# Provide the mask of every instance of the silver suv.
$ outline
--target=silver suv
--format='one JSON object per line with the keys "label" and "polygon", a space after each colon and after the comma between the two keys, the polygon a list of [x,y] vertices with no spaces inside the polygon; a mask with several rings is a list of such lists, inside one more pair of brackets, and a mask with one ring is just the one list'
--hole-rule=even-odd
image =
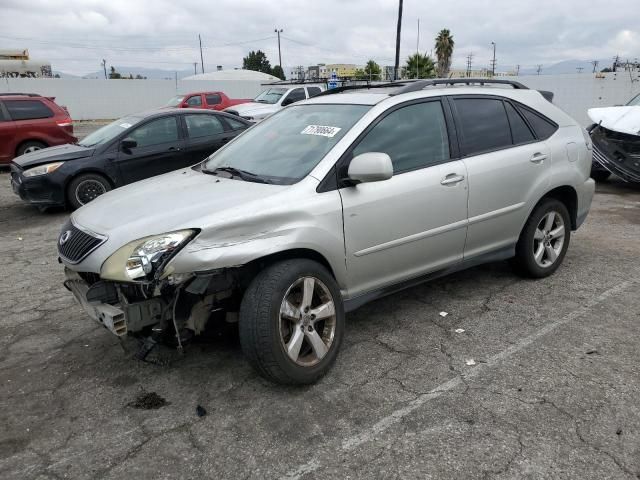
{"label": "silver suv", "polygon": [[135,183],[104,195],[75,212],[60,234],[57,247],[66,271],[65,284],[91,317],[116,335],[133,334],[141,340],[140,359],[156,342],[167,341],[181,348],[215,322],[237,322],[243,352],[259,373],[275,382],[301,384],[317,381],[333,364],[344,335],[345,313],[371,300],[421,282],[485,262],[510,259],[517,271],[533,278],[547,277],[559,267],[567,250],[571,233],[585,221],[594,192],[594,182],[590,179],[591,147],[586,131],[539,93],[514,82],[465,81],[418,81],[357,90],[342,87],[289,107],[250,129],[196,166]]}

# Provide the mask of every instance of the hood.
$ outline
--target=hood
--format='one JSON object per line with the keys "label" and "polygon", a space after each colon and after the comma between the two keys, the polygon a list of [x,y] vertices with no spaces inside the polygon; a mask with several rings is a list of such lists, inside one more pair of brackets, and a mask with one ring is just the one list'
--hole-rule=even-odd
{"label": "hood", "polygon": [[61,161],[75,160],[92,156],[95,150],[93,147],[84,147],[72,144],[67,144],[59,146],[50,147],[39,150],[16,157],[13,162],[24,169],[34,167],[43,164]]}
{"label": "hood", "polygon": [[231,109],[237,112],[241,116],[264,116],[269,115],[278,111],[283,108],[276,104],[266,104],[254,102],[245,103],[231,107]]}
{"label": "hood", "polygon": [[606,129],[621,133],[633,135],[640,135],[640,106],[622,106],[620,107],[594,108],[588,109],[588,115],[594,123],[599,124]]}
{"label": "hood", "polygon": [[208,227],[212,216],[218,221],[223,221],[228,217],[235,218],[260,209],[260,204],[268,197],[283,191],[286,187],[275,185],[248,182],[206,174],[190,169],[186,169],[154,177],[108,192],[75,212],[72,216],[74,222],[95,232],[107,235],[115,241],[114,247],[119,247],[128,242],[146,236],[187,228],[199,228]]}

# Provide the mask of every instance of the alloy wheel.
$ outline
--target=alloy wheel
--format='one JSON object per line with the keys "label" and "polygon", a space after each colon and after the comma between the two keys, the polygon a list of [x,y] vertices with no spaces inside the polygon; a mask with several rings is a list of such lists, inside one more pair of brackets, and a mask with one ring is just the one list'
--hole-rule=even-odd
{"label": "alloy wheel", "polygon": [[534,234],[533,249],[534,260],[539,267],[547,268],[554,264],[562,251],[565,238],[565,225],[562,216],[558,212],[551,210],[544,215],[538,224]]}
{"label": "alloy wheel", "polygon": [[323,359],[330,349],[335,337],[336,327],[336,312],[334,300],[327,286],[317,278],[310,276],[298,278],[289,288],[282,301],[279,313],[279,332],[282,345],[289,358],[298,365],[309,367],[317,364]]}
{"label": "alloy wheel", "polygon": [[75,192],[75,196],[77,200],[81,205],[85,205],[99,196],[103,194],[107,191],[104,185],[100,182],[96,180],[88,179],[81,182],[77,187]]}
{"label": "alloy wheel", "polygon": [[37,151],[41,149],[41,147],[35,145],[27,147],[24,151],[24,154],[31,153]]}

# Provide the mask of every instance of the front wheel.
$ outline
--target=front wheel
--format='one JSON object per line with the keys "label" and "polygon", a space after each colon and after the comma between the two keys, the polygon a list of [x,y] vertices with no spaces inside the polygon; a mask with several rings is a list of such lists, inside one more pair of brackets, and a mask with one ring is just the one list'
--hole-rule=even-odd
{"label": "front wheel", "polygon": [[242,350],[254,368],[264,377],[277,383],[298,385],[314,383],[327,372],[334,362],[344,333],[344,311],[340,291],[334,279],[324,266],[308,259],[294,259],[275,263],[258,274],[245,292],[240,308],[239,331]]}
{"label": "front wheel", "polygon": [[571,231],[570,217],[566,206],[557,199],[549,198],[544,200],[536,207],[527,221],[516,246],[516,255],[513,260],[513,264],[517,271],[529,277],[536,278],[546,277],[555,272],[562,262],[569,244]]}
{"label": "front wheel", "polygon": [[100,174],[89,173],[79,175],[70,182],[67,191],[68,202],[74,210],[90,202],[99,196],[111,190],[111,186],[108,180]]}

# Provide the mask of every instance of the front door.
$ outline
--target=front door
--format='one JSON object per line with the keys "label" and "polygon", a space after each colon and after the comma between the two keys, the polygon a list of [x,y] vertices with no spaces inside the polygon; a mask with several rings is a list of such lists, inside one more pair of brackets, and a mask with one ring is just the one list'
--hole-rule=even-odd
{"label": "front door", "polygon": [[436,99],[399,107],[387,114],[375,124],[355,146],[350,157],[367,152],[383,152],[389,155],[393,163],[394,175],[388,180],[341,188],[347,268],[351,286],[348,296],[353,296],[444,268],[461,261],[465,244],[467,213],[467,175],[463,162],[451,159],[447,126],[441,101]]}
{"label": "front door", "polygon": [[136,128],[128,134],[127,138],[137,141],[136,147],[129,149],[120,148],[116,160],[124,184],[130,183],[174,170],[184,166],[184,143],[180,136],[176,115],[173,115],[152,120]]}

